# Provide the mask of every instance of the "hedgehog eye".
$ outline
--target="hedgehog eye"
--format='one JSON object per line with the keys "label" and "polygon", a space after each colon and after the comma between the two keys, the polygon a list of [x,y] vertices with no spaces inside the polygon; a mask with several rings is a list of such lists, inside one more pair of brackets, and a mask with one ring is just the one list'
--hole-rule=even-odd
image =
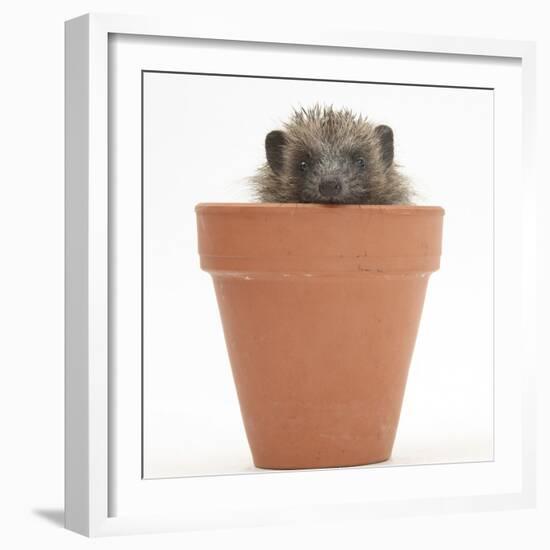
{"label": "hedgehog eye", "polygon": [[365,162],[364,158],[361,157],[356,160],[356,165],[360,168],[364,168],[365,166]]}
{"label": "hedgehog eye", "polygon": [[299,163],[299,167],[300,171],[305,172],[307,170],[308,166],[307,162],[303,161]]}

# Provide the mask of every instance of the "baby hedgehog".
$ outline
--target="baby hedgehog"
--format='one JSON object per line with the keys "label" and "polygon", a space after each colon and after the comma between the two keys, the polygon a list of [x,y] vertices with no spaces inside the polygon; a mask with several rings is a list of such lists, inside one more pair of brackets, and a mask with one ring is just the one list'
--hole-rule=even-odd
{"label": "baby hedgehog", "polygon": [[274,130],[267,134],[265,144],[267,161],[250,180],[257,200],[268,202],[329,203],[344,204],[410,204],[412,192],[405,177],[399,173],[394,162],[393,130],[385,125],[372,125],[365,117],[356,115],[347,109],[340,110],[316,105],[311,108],[295,110],[283,130]]}

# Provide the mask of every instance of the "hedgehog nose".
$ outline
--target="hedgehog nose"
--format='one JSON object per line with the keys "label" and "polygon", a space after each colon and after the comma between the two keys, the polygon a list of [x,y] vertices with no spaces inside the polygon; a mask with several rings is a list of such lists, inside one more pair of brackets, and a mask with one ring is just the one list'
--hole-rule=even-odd
{"label": "hedgehog nose", "polygon": [[330,180],[324,181],[319,185],[319,191],[323,196],[328,197],[333,197],[338,195],[341,191],[342,187],[340,182],[336,180]]}

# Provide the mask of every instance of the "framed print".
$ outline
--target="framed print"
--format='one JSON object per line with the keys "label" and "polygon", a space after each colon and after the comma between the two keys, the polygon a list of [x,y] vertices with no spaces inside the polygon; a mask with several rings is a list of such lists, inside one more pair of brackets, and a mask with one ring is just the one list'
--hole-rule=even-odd
{"label": "framed print", "polygon": [[[304,33],[299,37],[283,31],[217,34],[173,21],[129,16],[87,15],[66,22],[66,527],[88,536],[365,517],[423,512],[517,508],[534,503],[534,291],[529,282],[534,272],[534,183],[531,177],[534,111],[534,47],[532,43],[370,33]],[[235,351],[226,320],[221,323],[214,289],[198,253],[197,218],[208,203],[233,203],[250,213],[258,201],[253,177],[261,166],[276,166],[269,140],[280,139],[289,121],[325,112],[372,123],[381,137],[391,134],[391,157],[414,189],[414,208],[444,213],[440,269],[431,276],[408,374],[402,403],[395,406],[399,423],[390,455],[367,461],[262,463],[251,446],[258,419],[247,421],[242,389],[236,389]],[[296,354],[285,332],[276,346],[281,365]],[[265,401],[268,387],[299,378],[292,368],[259,388]],[[325,307],[314,309],[318,325],[340,326]],[[303,436],[279,442],[275,453],[299,447]],[[278,251],[286,221],[268,231]],[[300,346],[316,347],[306,325],[300,329]],[[385,221],[367,238],[376,247],[389,222]],[[372,169],[373,157],[354,159],[354,169]],[[323,181],[327,193],[340,192],[340,183]],[[333,348],[338,358],[347,346],[337,337]],[[370,248],[358,252],[359,262],[371,261]],[[235,249],[255,230],[246,225]],[[293,433],[295,416],[288,417],[284,433]],[[323,233],[323,220],[314,232],[308,224],[302,234]],[[305,384],[311,388],[319,374],[311,370]],[[317,442],[335,437],[319,428]],[[347,296],[354,283],[347,282],[338,296]],[[342,227],[349,227],[355,214],[345,215]],[[386,336],[396,327],[381,320]],[[331,212],[364,212],[347,206]],[[261,295],[279,295],[268,284]],[[260,212],[260,227],[266,227],[265,209]],[[215,280],[218,304],[224,294]],[[362,403],[344,403],[340,404],[360,410]],[[243,354],[251,353],[251,343],[241,346]],[[266,348],[259,345],[260,360],[267,356]],[[313,287],[302,278],[304,294]],[[348,370],[330,380],[345,380]],[[288,407],[278,403],[281,419]],[[395,268],[396,251],[387,260]],[[398,243],[416,231],[406,230]]]}

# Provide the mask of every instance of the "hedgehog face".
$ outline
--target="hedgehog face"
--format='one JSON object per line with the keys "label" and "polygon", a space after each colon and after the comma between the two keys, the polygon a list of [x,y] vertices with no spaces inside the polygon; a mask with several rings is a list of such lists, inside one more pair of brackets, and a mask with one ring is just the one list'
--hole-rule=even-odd
{"label": "hedgehog face", "polygon": [[297,200],[301,202],[350,204],[377,202],[377,191],[386,187],[386,172],[393,164],[393,131],[387,126],[374,126],[346,111],[312,110],[295,113],[293,120],[286,126],[285,131],[276,130],[267,135],[265,144],[268,164],[281,185],[293,189]]}
{"label": "hedgehog face", "polygon": [[380,178],[376,167],[377,161],[369,147],[340,148],[330,143],[321,143],[319,148],[294,148],[289,150],[284,166],[284,173],[296,190],[301,202],[330,203],[359,203],[366,201],[373,178]]}

